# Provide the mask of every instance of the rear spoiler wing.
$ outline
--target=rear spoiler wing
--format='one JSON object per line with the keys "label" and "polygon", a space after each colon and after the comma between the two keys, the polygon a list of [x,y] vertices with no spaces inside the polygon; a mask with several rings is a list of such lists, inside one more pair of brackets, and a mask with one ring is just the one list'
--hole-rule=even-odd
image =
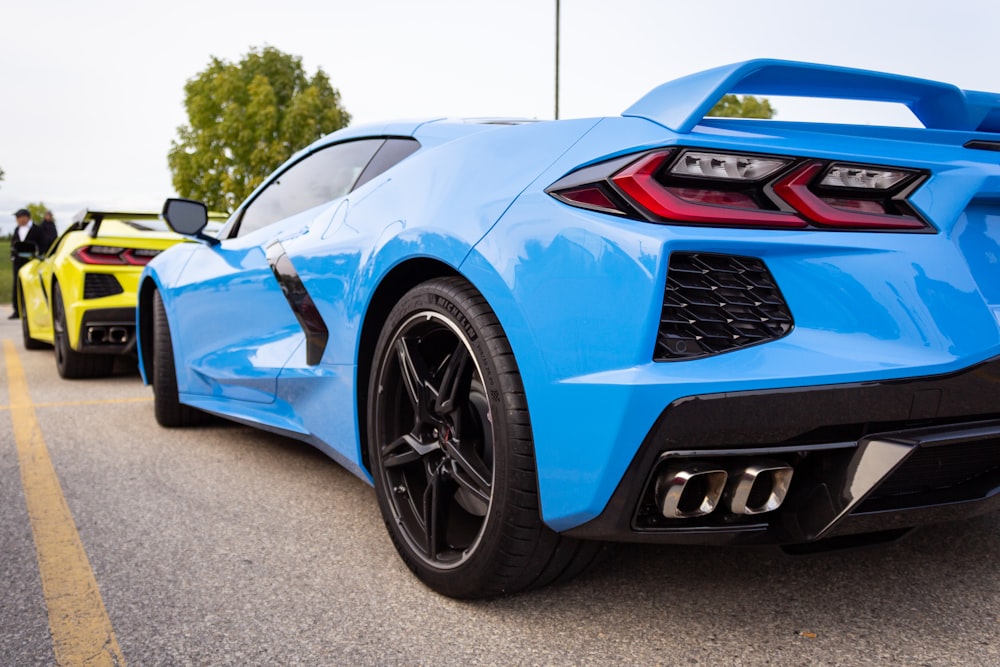
{"label": "rear spoiler wing", "polygon": [[991,132],[1000,132],[1000,94],[963,90],[953,85],[929,80],[865,70],[783,60],[757,59],[704,71],[675,80],[657,87],[626,110],[622,115],[648,119],[678,133],[689,133],[725,94],[777,95],[901,103],[907,106],[927,129]]}
{"label": "rear spoiler wing", "polygon": [[[102,223],[105,218],[114,220],[118,219],[131,220],[162,220],[161,214],[157,212],[134,212],[89,210],[85,208],[76,213],[72,219],[70,230],[84,230],[89,223],[94,222],[89,231],[91,238],[97,238]],[[209,221],[222,222],[228,219],[228,214],[219,212],[209,211],[208,215]]]}
{"label": "rear spoiler wing", "polygon": [[85,228],[88,222],[93,222],[93,226],[89,229],[89,235],[93,238],[97,237],[101,224],[105,218],[112,219],[150,219],[154,220],[160,218],[159,213],[101,211],[85,209],[82,209],[73,216],[72,221],[72,228],[81,230]]}

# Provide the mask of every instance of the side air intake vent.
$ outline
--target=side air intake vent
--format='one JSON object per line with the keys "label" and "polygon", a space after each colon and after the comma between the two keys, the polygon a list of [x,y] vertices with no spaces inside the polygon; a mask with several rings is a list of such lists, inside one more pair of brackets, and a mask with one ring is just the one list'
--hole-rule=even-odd
{"label": "side air intake vent", "polygon": [[723,353],[777,339],[789,333],[793,326],[791,313],[766,265],[757,258],[707,253],[690,253],[674,252],[670,257],[661,318],[653,361],[673,361],[693,359]]}
{"label": "side air intake vent", "polygon": [[84,279],[84,299],[95,299],[123,293],[124,290],[116,278],[112,274],[86,273]]}

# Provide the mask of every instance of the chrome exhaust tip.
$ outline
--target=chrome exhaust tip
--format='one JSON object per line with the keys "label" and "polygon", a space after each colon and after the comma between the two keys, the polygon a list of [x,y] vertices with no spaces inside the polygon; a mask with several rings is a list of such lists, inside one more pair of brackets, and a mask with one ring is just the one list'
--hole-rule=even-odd
{"label": "chrome exhaust tip", "polygon": [[665,470],[658,476],[655,487],[656,504],[665,518],[688,518],[704,516],[715,510],[725,489],[728,475],[726,471],[713,464],[707,463],[689,463],[681,467],[672,467]]}
{"label": "chrome exhaust tip", "polygon": [[86,338],[88,343],[99,344],[106,342],[107,338],[107,328],[92,326],[87,328],[86,333]]}
{"label": "chrome exhaust tip", "polygon": [[793,473],[793,468],[785,463],[778,461],[760,461],[730,475],[729,504],[731,512],[742,515],[756,515],[776,510],[781,506],[786,497]]}
{"label": "chrome exhaust tip", "polygon": [[124,327],[111,327],[108,332],[108,341],[115,344],[123,344],[129,341],[128,330]]}

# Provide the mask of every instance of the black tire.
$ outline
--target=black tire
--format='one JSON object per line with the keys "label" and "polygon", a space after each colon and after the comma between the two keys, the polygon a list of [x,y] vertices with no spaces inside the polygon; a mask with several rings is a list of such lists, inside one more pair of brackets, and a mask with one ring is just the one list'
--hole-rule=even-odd
{"label": "black tire", "polygon": [[35,339],[31,337],[23,291],[23,286],[19,282],[18,296],[23,345],[26,350],[36,350],[47,349],[53,347],[46,342]]}
{"label": "black tire", "polygon": [[154,396],[154,412],[156,420],[161,426],[170,427],[196,426],[207,423],[211,418],[208,414],[179,402],[176,371],[169,325],[160,293],[156,290],[153,295],[153,305],[152,376],[151,380]]}
{"label": "black tire", "polygon": [[368,450],[377,499],[390,536],[404,562],[426,586],[454,598],[479,598],[508,594],[575,576],[602,552],[603,544],[561,537],[541,523],[532,434],[522,382],[510,345],[493,311],[475,289],[459,277],[428,281],[407,293],[389,314],[376,346],[368,394]]}
{"label": "black tire", "polygon": [[65,379],[81,379],[105,377],[111,374],[115,357],[111,355],[79,353],[70,346],[64,305],[58,283],[53,283],[52,293],[53,329],[54,345],[57,369],[60,376]]}

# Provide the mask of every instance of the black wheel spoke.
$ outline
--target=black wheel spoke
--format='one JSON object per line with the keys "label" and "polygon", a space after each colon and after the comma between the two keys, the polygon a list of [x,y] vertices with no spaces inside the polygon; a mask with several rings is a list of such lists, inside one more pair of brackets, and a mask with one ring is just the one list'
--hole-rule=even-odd
{"label": "black wheel spoke", "polygon": [[418,425],[429,423],[432,419],[429,411],[433,398],[430,387],[431,373],[425,361],[418,350],[415,350],[409,339],[401,336],[396,342],[395,348],[400,370],[400,376],[415,415]]}
{"label": "black wheel spoke", "polygon": [[482,510],[474,513],[481,515],[485,515],[491,495],[492,487],[490,470],[473,448],[469,447],[463,447],[459,442],[453,442],[447,450],[453,465],[452,470],[452,476],[462,491],[474,504],[475,509]]}
{"label": "black wheel spoke", "polygon": [[433,466],[428,465],[428,484],[424,495],[423,520],[425,531],[425,548],[427,556],[432,559],[436,559],[443,549],[443,537],[447,521],[447,504],[444,497],[443,481],[444,467],[441,463]]}
{"label": "black wheel spoke", "polygon": [[435,404],[435,412],[442,416],[453,413],[459,405],[468,399],[471,380],[474,367],[468,349],[462,341],[458,341],[457,346],[449,357],[444,369]]}
{"label": "black wheel spoke", "polygon": [[382,448],[382,460],[384,467],[389,468],[406,465],[417,461],[428,454],[440,449],[438,443],[424,444],[411,434],[405,434],[386,446]]}
{"label": "black wheel spoke", "polygon": [[54,333],[58,335],[64,334],[66,327],[63,318],[63,312],[61,300],[61,294],[56,290],[55,297],[52,302],[54,315],[53,320],[53,325]]}

